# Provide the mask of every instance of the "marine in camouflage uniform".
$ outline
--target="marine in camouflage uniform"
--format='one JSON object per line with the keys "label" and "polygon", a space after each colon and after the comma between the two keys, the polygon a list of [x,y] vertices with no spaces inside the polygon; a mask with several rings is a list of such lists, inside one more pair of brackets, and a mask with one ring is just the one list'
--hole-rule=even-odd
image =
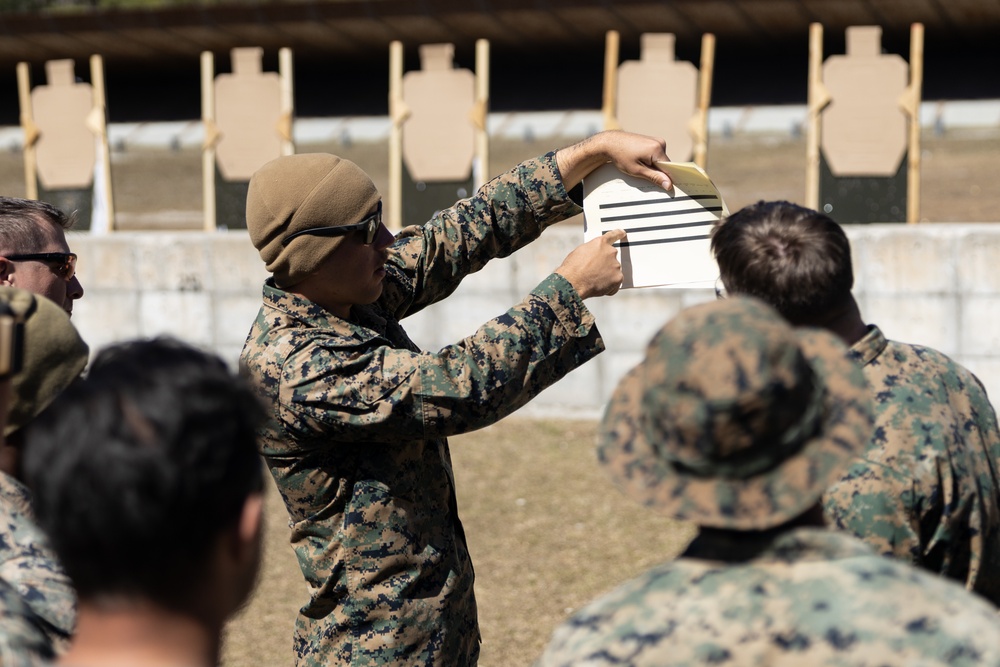
{"label": "marine in camouflage uniform", "polygon": [[45,632],[49,646],[60,653],[66,647],[75,624],[76,598],[71,582],[63,571],[44,534],[36,524],[30,502],[30,493],[23,483],[0,471],[0,578],[17,591],[31,612],[30,621]]}
{"label": "marine in camouflage uniform", "polygon": [[898,557],[959,581],[996,604],[1000,603],[1000,483],[996,469],[1000,461],[1000,437],[995,412],[979,380],[969,371],[934,349],[887,340],[877,326],[871,326],[865,336],[851,347],[860,364],[873,393],[876,424],[871,446],[848,468],[844,476],[832,485],[824,499],[825,512],[835,525],[863,538],[881,554]]}
{"label": "marine in camouflage uniform", "polygon": [[5,581],[0,580],[0,664],[4,667],[33,667],[54,658],[51,638],[46,635],[45,624],[32,610],[17,591]]}
{"label": "marine in camouflage uniform", "polygon": [[854,280],[849,241],[839,225],[823,214],[784,202],[759,202],[734,213],[714,230],[712,244],[727,292],[754,295],[775,306],[794,325],[823,327],[839,335],[851,348],[869,384],[877,422],[869,447],[853,461],[825,496],[824,506],[829,522],[865,540],[880,554],[901,559],[956,580],[996,604],[1000,602],[1000,438],[995,412],[980,382],[971,372],[941,353],[930,348],[889,341],[876,326],[866,325],[851,292]]}
{"label": "marine in camouflage uniform", "polygon": [[[332,156],[292,156],[267,164],[251,180],[247,215],[251,237],[274,276],[264,284],[262,308],[247,338],[241,361],[272,409],[273,423],[263,432],[262,451],[290,514],[293,547],[311,593],[296,622],[294,650],[299,665],[474,665],[478,660],[480,637],[473,587],[474,574],[456,504],[452,467],[446,437],[495,423],[604,348],[593,318],[571,281],[557,271],[543,280],[525,299],[460,342],[435,352],[420,352],[398,321],[451,294],[465,276],[531,242],[549,225],[581,212],[565,190],[572,185],[555,153],[516,166],[422,226],[411,226],[385,241],[385,274],[377,300],[367,305],[355,302],[346,317],[278,285],[297,281],[300,261],[312,261],[320,272],[332,250],[303,247],[314,259],[284,253],[291,232],[325,240],[322,225],[354,223],[379,202],[374,187],[359,168]],[[616,277],[604,293],[616,291],[622,276],[609,238],[604,241]],[[336,199],[352,189],[364,193],[360,204]],[[382,237],[372,236],[364,241],[379,251]],[[645,154],[664,150],[657,144]]]}
{"label": "marine in camouflage uniform", "polygon": [[682,665],[832,665],[848,667],[922,665],[1000,665],[1000,623],[991,606],[954,583],[878,554],[853,536],[822,528],[821,494],[850,458],[866,446],[873,423],[864,378],[835,336],[818,330],[794,330],[773,310],[759,301],[739,297],[685,310],[655,336],[642,363],[622,379],[610,402],[600,429],[598,457],[624,493],[657,511],[699,524],[700,534],[678,560],[656,567],[583,608],[556,630],[537,667],[620,665],[643,667]]}
{"label": "marine in camouflage uniform", "polygon": [[[4,639],[10,645],[37,646],[37,631],[44,633],[45,645],[37,654],[43,656],[64,651],[75,625],[76,615],[76,596],[72,585],[51,548],[47,538],[36,523],[29,490],[14,474],[20,475],[20,459],[24,428],[68,386],[82,373],[88,359],[88,349],[62,308],[50,300],[13,287],[0,287],[0,314],[17,316],[23,323],[23,351],[21,368],[10,379],[10,404],[0,407],[4,423],[4,466],[0,471],[0,579],[20,595],[23,604],[5,608],[11,630],[26,629],[27,634],[20,639],[10,634]],[[12,617],[24,613],[19,621]]]}
{"label": "marine in camouflage uniform", "polygon": [[992,606],[950,581],[875,554],[867,545],[848,535],[830,530],[799,528],[772,535],[698,538],[676,562],[661,565],[586,606],[558,629],[537,667],[624,665],[639,667],[661,667],[686,665],[891,667],[919,665],[925,667],[1000,665],[999,626]]}

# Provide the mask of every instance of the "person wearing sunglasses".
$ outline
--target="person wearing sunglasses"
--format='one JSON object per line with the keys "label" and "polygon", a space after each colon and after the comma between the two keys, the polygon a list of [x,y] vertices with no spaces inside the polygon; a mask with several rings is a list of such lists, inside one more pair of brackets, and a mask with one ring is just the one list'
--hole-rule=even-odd
{"label": "person wearing sunglasses", "polygon": [[0,196],[0,284],[21,288],[48,298],[72,315],[73,302],[83,296],[84,290],[76,274],[77,255],[70,252],[65,233],[76,222],[74,217],[45,202]]}
{"label": "person wearing sunglasses", "polygon": [[662,140],[621,132],[608,132],[519,165],[487,183],[472,197],[438,213],[426,225],[405,227],[395,238],[381,223],[381,197],[368,175],[353,163],[329,154],[283,156],[261,167],[251,179],[246,203],[249,235],[272,276],[263,287],[263,304],[240,359],[268,406],[270,421],[263,431],[262,451],[286,503],[293,524],[292,543],[311,594],[297,619],[294,648],[298,665],[372,664],[475,665],[480,641],[471,562],[457,509],[447,437],[493,424],[602,351],[603,342],[583,299],[616,293],[624,277],[613,243],[625,237],[621,229],[578,247],[525,298],[463,340],[432,353],[418,350],[399,321],[452,293],[465,276],[533,241],[550,225],[582,212],[571,192],[591,170],[609,162],[666,189],[670,179],[653,165],[667,158]]}

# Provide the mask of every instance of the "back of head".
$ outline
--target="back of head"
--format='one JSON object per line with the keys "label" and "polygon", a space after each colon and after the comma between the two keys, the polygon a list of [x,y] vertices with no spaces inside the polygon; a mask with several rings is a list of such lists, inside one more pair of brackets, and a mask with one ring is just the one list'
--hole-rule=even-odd
{"label": "back of head", "polygon": [[43,226],[47,224],[59,227],[65,230],[70,229],[75,222],[75,217],[64,213],[59,209],[45,202],[40,201],[7,197],[0,197],[0,251],[7,253],[19,252],[23,253],[39,251],[49,238]]}
{"label": "back of head", "polygon": [[28,429],[25,470],[40,525],[46,532],[82,600],[146,599],[165,607],[182,609],[188,606],[204,584],[206,561],[221,533],[238,521],[248,496],[262,489],[263,477],[254,434],[263,414],[253,393],[220,359],[174,341],[164,339],[120,344],[99,352],[86,379],[72,386]]}
{"label": "back of head", "polygon": [[818,324],[849,301],[853,284],[853,272],[849,242],[841,227],[827,216],[812,210],[783,201],[769,202],[761,201],[733,213],[714,229],[711,242],[713,253],[719,265],[722,281],[729,293],[754,296],[770,304],[794,324]]}

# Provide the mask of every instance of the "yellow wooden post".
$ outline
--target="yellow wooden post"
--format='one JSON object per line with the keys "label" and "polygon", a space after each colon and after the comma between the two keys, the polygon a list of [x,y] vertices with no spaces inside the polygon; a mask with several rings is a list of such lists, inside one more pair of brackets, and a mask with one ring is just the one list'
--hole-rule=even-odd
{"label": "yellow wooden post", "polygon": [[35,147],[38,137],[38,128],[34,124],[31,98],[30,65],[26,62],[19,62],[16,69],[17,75],[20,110],[20,123],[24,134],[23,147],[26,198],[34,200],[38,199],[37,162]]}
{"label": "yellow wooden post", "polygon": [[390,131],[388,176],[389,180],[389,193],[386,222],[390,230],[396,231],[402,228],[402,126],[408,114],[402,95],[402,84],[404,61],[404,53],[402,41],[393,41],[390,45],[389,111],[391,125]]}
{"label": "yellow wooden post", "polygon": [[621,129],[617,116],[617,88],[620,42],[619,32],[611,30],[606,33],[606,42],[603,99],[602,113],[603,117],[603,126],[605,130]]}
{"label": "yellow wooden post", "polygon": [[476,97],[474,113],[474,123],[476,127],[475,138],[475,153],[473,175],[473,186],[477,189],[483,185],[490,177],[489,158],[489,139],[488,128],[490,57],[489,41],[484,39],[478,39],[476,43],[476,59],[475,66],[476,88]]}
{"label": "yellow wooden post", "polygon": [[203,203],[204,231],[216,231],[215,156],[215,146],[219,137],[218,130],[215,123],[214,78],[214,55],[209,50],[201,53],[202,117],[205,135],[203,145]]}
{"label": "yellow wooden post", "polygon": [[821,129],[820,114],[830,101],[830,97],[822,79],[823,49],[823,26],[817,22],[810,25],[809,46],[808,99],[807,120],[806,191],[805,198],[807,207],[818,210],[819,200],[820,149]]}
{"label": "yellow wooden post", "polygon": [[921,124],[920,119],[920,106],[922,94],[924,39],[924,26],[920,23],[914,23],[911,27],[910,64],[910,84],[908,90],[910,102],[910,113],[907,190],[907,223],[917,223],[920,218]]}
{"label": "yellow wooden post", "polygon": [[103,58],[98,54],[93,54],[90,59],[91,76],[93,91],[93,100],[95,112],[92,117],[95,121],[92,130],[96,130],[102,147],[101,154],[101,169],[105,187],[102,193],[108,221],[108,231],[112,231],[116,228],[115,219],[115,214],[111,174],[111,160],[107,126],[106,90],[104,77]]}
{"label": "yellow wooden post", "polygon": [[710,33],[704,33],[702,40],[698,90],[698,121],[694,136],[693,161],[703,169],[707,169],[708,125],[708,113],[711,101],[711,94],[714,65],[715,37]]}
{"label": "yellow wooden post", "polygon": [[279,49],[279,63],[280,93],[281,97],[280,104],[281,116],[279,132],[282,138],[281,155],[285,156],[294,154],[295,150],[293,131],[294,115],[293,68],[293,57],[292,50],[288,47]]}

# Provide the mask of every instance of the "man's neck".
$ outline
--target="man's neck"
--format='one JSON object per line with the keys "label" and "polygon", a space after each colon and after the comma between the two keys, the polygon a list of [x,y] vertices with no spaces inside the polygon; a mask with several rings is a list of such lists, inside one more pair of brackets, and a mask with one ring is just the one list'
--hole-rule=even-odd
{"label": "man's neck", "polygon": [[18,431],[5,439],[0,438],[0,471],[20,481],[22,480],[21,459],[22,432]]}
{"label": "man's neck", "polygon": [[75,667],[214,667],[218,662],[221,628],[196,617],[169,611],[146,602],[133,604],[95,605],[80,601],[76,631],[69,650],[56,664]]}
{"label": "man's neck", "polygon": [[867,334],[867,326],[862,318],[856,300],[851,296],[843,305],[821,319],[814,321],[793,322],[794,326],[811,326],[825,329],[836,335],[848,346],[852,346]]}

